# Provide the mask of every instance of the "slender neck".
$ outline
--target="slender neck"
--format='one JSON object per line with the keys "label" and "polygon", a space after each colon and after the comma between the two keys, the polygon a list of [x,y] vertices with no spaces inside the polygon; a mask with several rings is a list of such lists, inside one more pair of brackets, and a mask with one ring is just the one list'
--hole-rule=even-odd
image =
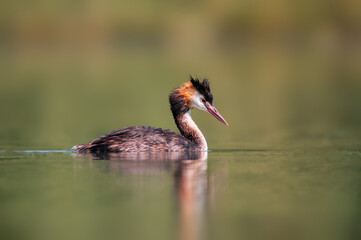
{"label": "slender neck", "polygon": [[209,149],[208,148],[206,140],[204,136],[196,124],[191,117],[191,110],[188,111],[184,113],[174,114],[174,111],[173,113],[173,117],[174,115],[175,122],[181,134],[189,140],[197,145],[197,149],[198,148],[205,151]]}
{"label": "slender neck", "polygon": [[208,150],[207,143],[204,136],[195,123],[192,119],[190,114],[191,110],[190,109],[187,98],[184,97],[184,90],[181,86],[181,88],[175,89],[169,96],[169,100],[172,113],[176,124],[181,134],[191,142],[195,145],[198,150],[204,151]]}

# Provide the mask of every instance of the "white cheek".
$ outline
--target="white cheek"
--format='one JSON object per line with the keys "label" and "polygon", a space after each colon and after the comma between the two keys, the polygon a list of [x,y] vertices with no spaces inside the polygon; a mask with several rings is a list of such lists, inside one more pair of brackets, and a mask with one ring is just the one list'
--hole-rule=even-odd
{"label": "white cheek", "polygon": [[196,94],[198,95],[195,95],[192,102],[194,107],[195,107],[202,110],[207,111],[207,110],[203,103],[202,102],[202,98],[203,98],[200,94]]}

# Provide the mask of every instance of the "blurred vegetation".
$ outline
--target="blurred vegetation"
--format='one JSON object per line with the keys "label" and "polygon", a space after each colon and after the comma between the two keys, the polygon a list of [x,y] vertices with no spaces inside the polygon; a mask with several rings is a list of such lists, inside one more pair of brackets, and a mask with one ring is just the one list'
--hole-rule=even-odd
{"label": "blurred vegetation", "polygon": [[194,113],[194,118],[205,134],[211,147],[230,148],[234,147],[247,148],[267,146],[274,144],[292,145],[296,142],[302,144],[304,140],[313,137],[322,145],[343,144],[345,138],[360,140],[361,38],[360,24],[361,20],[360,3],[354,0],[302,1],[231,0],[221,1],[73,1],[45,0],[39,1],[7,1],[0,4],[0,113],[0,143],[3,148],[53,148],[66,149],[111,130],[130,125],[148,125],[176,129],[169,111],[167,97],[170,90],[187,80],[189,74],[200,77],[209,77],[217,108],[231,125],[227,129],[205,113]]}

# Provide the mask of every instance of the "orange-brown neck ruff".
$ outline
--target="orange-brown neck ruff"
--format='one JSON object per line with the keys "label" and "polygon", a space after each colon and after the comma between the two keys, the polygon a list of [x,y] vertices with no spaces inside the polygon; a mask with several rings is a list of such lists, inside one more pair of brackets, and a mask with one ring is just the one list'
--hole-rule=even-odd
{"label": "orange-brown neck ruff", "polygon": [[184,114],[189,111],[192,107],[191,106],[191,100],[193,96],[196,92],[197,91],[190,81],[177,88],[169,95],[169,100],[172,113],[174,118],[175,118],[180,114]]}
{"label": "orange-brown neck ruff", "polygon": [[191,100],[197,92],[196,88],[195,88],[191,82],[186,82],[172,93],[176,94],[176,98],[180,100],[181,98],[185,104],[190,108],[192,108],[191,104]]}

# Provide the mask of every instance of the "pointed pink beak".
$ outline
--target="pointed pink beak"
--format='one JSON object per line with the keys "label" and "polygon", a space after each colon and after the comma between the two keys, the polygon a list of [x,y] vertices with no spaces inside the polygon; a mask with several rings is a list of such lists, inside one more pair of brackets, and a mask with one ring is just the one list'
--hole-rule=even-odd
{"label": "pointed pink beak", "polygon": [[206,107],[208,112],[210,113],[221,122],[227,126],[228,126],[228,124],[225,119],[221,116],[215,107],[210,105],[211,104],[205,104]]}

